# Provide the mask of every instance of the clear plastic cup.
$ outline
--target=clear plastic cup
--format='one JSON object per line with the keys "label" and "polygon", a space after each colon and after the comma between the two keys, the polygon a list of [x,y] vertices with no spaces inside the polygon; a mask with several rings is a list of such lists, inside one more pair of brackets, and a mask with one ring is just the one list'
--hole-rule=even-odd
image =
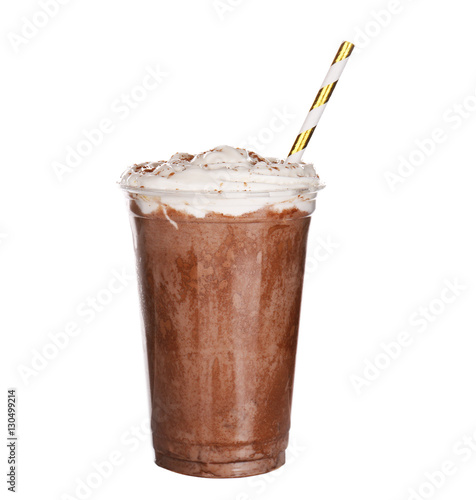
{"label": "clear plastic cup", "polygon": [[[227,212],[242,214],[234,216],[216,212],[215,207],[223,208],[224,197],[214,193],[176,193],[124,188],[129,205],[135,248],[148,363],[153,441],[157,465],[176,472],[201,477],[241,477],[269,472],[284,464],[289,432],[295,361],[308,230],[315,202],[316,192],[237,193],[226,195]],[[243,207],[249,207],[251,212],[243,214]],[[262,203],[264,196],[268,199],[265,209]],[[187,213],[179,209],[187,206]]]}

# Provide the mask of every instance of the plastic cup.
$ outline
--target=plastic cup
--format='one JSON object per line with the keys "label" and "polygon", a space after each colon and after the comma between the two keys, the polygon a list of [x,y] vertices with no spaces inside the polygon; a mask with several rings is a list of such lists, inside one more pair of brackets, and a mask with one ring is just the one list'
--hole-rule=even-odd
{"label": "plastic cup", "polygon": [[[307,239],[311,213],[314,209],[315,192],[295,193],[236,193],[225,197],[230,207],[255,206],[258,199],[269,198],[266,208],[233,217],[214,212],[213,208],[218,199],[216,194],[166,193],[127,188],[125,192],[129,204],[136,256],[149,374],[152,433],[157,465],[176,472],[201,477],[241,477],[269,472],[284,464],[289,431],[295,362]],[[188,202],[197,217],[171,208]]]}

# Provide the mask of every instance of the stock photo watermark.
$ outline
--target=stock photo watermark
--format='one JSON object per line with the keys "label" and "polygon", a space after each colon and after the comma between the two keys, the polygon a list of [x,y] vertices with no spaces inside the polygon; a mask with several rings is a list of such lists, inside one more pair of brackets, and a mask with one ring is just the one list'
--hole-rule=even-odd
{"label": "stock photo watermark", "polygon": [[24,16],[20,18],[20,27],[16,32],[12,31],[7,34],[7,38],[13,51],[17,53],[40,33],[44,29],[50,24],[51,20],[57,16],[60,12],[62,7],[70,3],[72,0],[39,0],[38,5],[39,8],[29,17]]}
{"label": "stock photo watermark", "polygon": [[456,277],[451,280],[444,280],[444,286],[438,295],[429,302],[419,306],[417,310],[408,317],[408,328],[399,332],[392,338],[384,342],[380,343],[378,352],[371,359],[365,358],[359,373],[354,373],[350,375],[349,380],[357,395],[361,395],[365,389],[369,387],[377,381],[382,375],[386,371],[415,343],[417,335],[425,332],[447,311],[448,307],[455,303],[462,294],[466,291],[468,287],[460,282]]}
{"label": "stock photo watermark", "polygon": [[306,258],[305,273],[305,277],[307,278],[316,273],[323,263],[328,261],[340,248],[341,244],[335,240],[333,236],[328,235],[326,236],[318,235],[309,242]]}
{"label": "stock photo watermark", "polygon": [[109,272],[112,276],[106,285],[87,297],[76,306],[75,310],[76,314],[76,318],[66,322],[60,331],[51,331],[47,334],[48,340],[41,347],[31,350],[31,358],[27,364],[22,363],[17,366],[18,371],[24,384],[28,385],[35,379],[63,352],[67,349],[73,339],[82,334],[87,326],[89,325],[113,303],[117,296],[127,289],[134,280],[135,276],[127,270],[123,268],[121,270],[113,269]]}
{"label": "stock photo watermark", "polygon": [[246,488],[241,491],[234,496],[234,500],[248,500],[264,494],[272,484],[273,485],[280,480],[278,479],[287,472],[290,466],[298,460],[307,449],[295,440],[292,440],[289,445],[286,451],[286,466],[275,470],[263,475],[250,477],[246,481]]}
{"label": "stock photo watermark", "polygon": [[442,113],[441,123],[425,136],[414,140],[412,147],[406,155],[400,155],[397,159],[398,165],[394,168],[384,172],[384,178],[390,191],[394,192],[411,177],[435,154],[440,146],[448,141],[452,133],[462,128],[468,119],[471,118],[476,111],[476,87],[471,93],[461,100],[448,108]]}
{"label": "stock photo watermark", "polygon": [[9,388],[7,391],[7,413],[8,417],[7,424],[7,462],[8,466],[7,479],[8,490],[12,492],[16,492],[17,482],[17,467],[18,457],[17,442],[18,438],[17,433],[17,392],[15,388]]}
{"label": "stock photo watermark", "polygon": [[292,124],[296,116],[293,112],[289,112],[286,107],[279,108],[281,109],[275,108],[272,109],[273,116],[269,120],[267,124],[252,135],[247,136],[245,140],[240,143],[238,147],[245,149],[256,151],[262,151],[264,147],[274,142],[279,134],[285,130],[288,126]]}
{"label": "stock photo watermark", "polygon": [[451,450],[451,456],[444,460],[436,467],[423,474],[423,479],[419,484],[408,489],[408,493],[407,500],[427,500],[434,497],[438,492],[444,488],[450,478],[458,474],[464,464],[466,464],[476,457],[476,431],[470,434],[465,434],[452,445]]}
{"label": "stock photo watermark", "polygon": [[92,154],[95,149],[101,146],[107,136],[115,131],[119,123],[127,119],[135,109],[139,107],[148,97],[153,91],[157,90],[169,74],[161,70],[158,64],[156,67],[148,66],[145,69],[145,73],[140,82],[113,100],[109,107],[111,115],[100,119],[94,127],[82,130],[81,134],[82,138],[74,144],[66,147],[65,155],[61,161],[52,161],[51,167],[57,179],[61,183],[69,175],[82,164],[84,160]]}
{"label": "stock photo watermark", "polygon": [[228,14],[233,12],[246,1],[244,0],[213,0],[213,4],[212,4],[216,14],[221,21],[225,20]]}
{"label": "stock photo watermark", "polygon": [[377,10],[372,10],[369,14],[370,19],[354,29],[354,36],[353,41],[356,47],[356,51],[359,52],[369,46],[373,40],[379,36],[393,21],[398,16],[405,11],[407,5],[415,2],[415,0],[389,0],[387,3]]}
{"label": "stock photo watermark", "polygon": [[74,483],[69,492],[66,492],[61,495],[61,500],[86,500],[90,498],[108,481],[115,475],[116,471],[126,464],[132,454],[138,451],[146,441],[150,441],[151,437],[150,422],[149,418],[145,418],[137,425],[133,425],[120,435],[117,446],[112,450],[100,458],[93,461],[88,466],[87,471],[74,479]]}

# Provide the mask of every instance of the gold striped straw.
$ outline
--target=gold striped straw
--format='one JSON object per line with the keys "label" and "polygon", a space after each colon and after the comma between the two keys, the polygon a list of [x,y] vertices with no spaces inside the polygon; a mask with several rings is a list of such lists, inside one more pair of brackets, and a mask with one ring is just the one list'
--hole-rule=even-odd
{"label": "gold striped straw", "polygon": [[327,75],[323,82],[319,91],[299,133],[287,158],[287,163],[299,163],[308,144],[331,96],[353,50],[354,45],[348,41],[342,43],[334,59]]}

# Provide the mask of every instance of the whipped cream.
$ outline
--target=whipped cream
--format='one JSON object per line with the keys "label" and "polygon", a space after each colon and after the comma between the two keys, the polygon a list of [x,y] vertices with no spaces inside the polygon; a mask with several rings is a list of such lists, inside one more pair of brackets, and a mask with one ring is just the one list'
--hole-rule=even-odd
{"label": "whipped cream", "polygon": [[248,150],[226,146],[220,146],[209,151],[195,155],[180,153],[173,155],[168,161],[148,162],[134,165],[125,171],[121,177],[120,184],[123,189],[139,194],[137,201],[142,212],[146,214],[157,210],[160,204],[167,205],[197,217],[202,217],[211,212],[237,216],[272,205],[276,211],[294,207],[303,210],[312,211],[316,191],[324,187],[315,171],[312,164],[290,163],[274,158],[266,158]]}

